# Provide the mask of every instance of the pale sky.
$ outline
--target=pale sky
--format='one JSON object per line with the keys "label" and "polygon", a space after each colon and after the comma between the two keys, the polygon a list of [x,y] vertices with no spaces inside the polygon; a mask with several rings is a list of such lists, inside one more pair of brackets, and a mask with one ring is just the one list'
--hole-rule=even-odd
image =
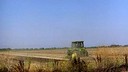
{"label": "pale sky", "polygon": [[33,47],[70,47],[71,45],[71,41],[81,40],[85,41],[85,46],[93,46],[104,45],[119,44],[123,45],[128,44],[128,0],[0,0],[0,47],[20,48]]}

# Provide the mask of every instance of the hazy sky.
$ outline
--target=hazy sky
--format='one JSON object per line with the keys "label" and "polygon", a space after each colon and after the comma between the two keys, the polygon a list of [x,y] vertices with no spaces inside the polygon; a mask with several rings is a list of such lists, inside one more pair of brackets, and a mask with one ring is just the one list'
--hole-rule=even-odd
{"label": "hazy sky", "polygon": [[78,40],[84,40],[85,42],[85,46],[107,45],[114,44],[120,44],[125,45],[123,44],[128,44],[128,0],[0,0],[0,47],[22,48],[25,47],[70,47],[71,43],[71,41]]}

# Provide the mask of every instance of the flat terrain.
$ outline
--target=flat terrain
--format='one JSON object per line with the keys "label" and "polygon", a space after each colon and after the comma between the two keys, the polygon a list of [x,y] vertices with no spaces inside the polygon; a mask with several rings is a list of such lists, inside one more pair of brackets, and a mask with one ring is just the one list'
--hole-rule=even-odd
{"label": "flat terrain", "polygon": [[0,52],[0,54],[8,55],[15,56],[21,56],[28,57],[41,58],[55,59],[59,59],[60,60],[65,58],[66,57],[66,53],[67,49],[55,49],[53,50],[18,50],[4,51]]}
{"label": "flat terrain", "polygon": [[[17,50],[5,51],[1,51],[0,54],[10,55],[15,56],[23,56],[30,57],[45,58],[51,58],[60,59],[64,59],[66,56],[67,49],[54,49],[52,50]],[[88,51],[89,55],[89,57],[96,57],[97,55],[106,56],[121,57],[125,54],[128,54],[128,47],[110,47],[112,48],[109,47],[107,48],[87,48],[86,50]]]}

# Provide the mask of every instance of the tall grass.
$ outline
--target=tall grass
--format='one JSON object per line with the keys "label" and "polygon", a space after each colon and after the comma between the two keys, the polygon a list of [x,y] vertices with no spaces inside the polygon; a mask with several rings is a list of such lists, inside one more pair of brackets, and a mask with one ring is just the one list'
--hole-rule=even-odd
{"label": "tall grass", "polygon": [[101,62],[98,58],[96,59],[97,63],[96,64],[92,63],[89,63],[89,62],[85,60],[81,60],[79,57],[78,59],[74,59],[70,61],[56,61],[48,62],[40,64],[37,63],[35,66],[32,62],[29,62],[29,64],[26,64],[25,60],[21,60],[15,61],[10,66],[10,63],[2,64],[1,62],[0,72],[108,72],[108,70],[111,71],[115,71],[113,72],[117,71],[117,72],[122,70],[118,67],[121,66],[116,62],[114,62],[110,59],[102,59],[101,57]]}
{"label": "tall grass", "polygon": [[[128,66],[127,61],[127,52],[125,52],[119,53],[119,50],[113,49],[101,48],[97,48],[95,52],[94,53],[93,52],[94,56],[90,56],[84,59],[80,59],[80,57],[75,58],[68,61],[56,61],[56,60],[44,62],[45,61],[41,62],[34,61],[30,59],[24,59],[12,57],[4,55],[0,55],[0,72],[117,72],[126,71]],[[126,50],[128,49],[123,49]]]}

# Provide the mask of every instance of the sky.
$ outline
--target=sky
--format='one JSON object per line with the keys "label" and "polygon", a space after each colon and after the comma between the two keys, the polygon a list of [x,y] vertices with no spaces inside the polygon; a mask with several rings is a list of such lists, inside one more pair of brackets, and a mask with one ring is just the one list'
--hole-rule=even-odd
{"label": "sky", "polygon": [[26,48],[55,47],[70,47],[72,41],[83,40],[84,42],[85,47],[90,46],[109,45],[114,44],[118,44],[123,45],[128,44],[128,0],[0,0],[0,48],[7,48],[5,47],[14,48]]}

